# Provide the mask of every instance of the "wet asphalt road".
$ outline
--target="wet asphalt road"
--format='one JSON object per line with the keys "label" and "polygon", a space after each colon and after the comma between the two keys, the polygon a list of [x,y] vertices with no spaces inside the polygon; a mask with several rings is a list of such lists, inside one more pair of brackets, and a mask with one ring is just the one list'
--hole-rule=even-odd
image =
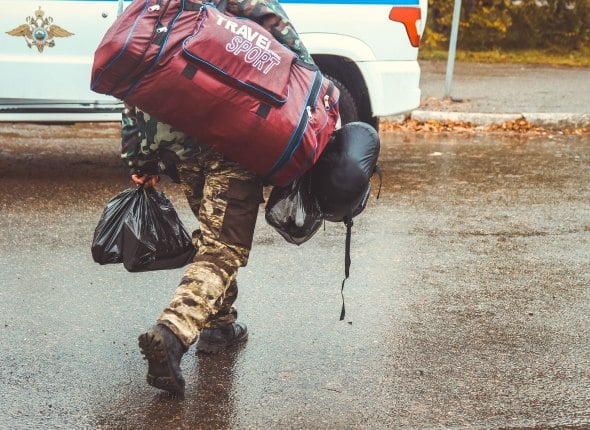
{"label": "wet asphalt road", "polygon": [[[544,136],[513,138],[498,136],[416,136],[384,133],[380,164],[385,174],[380,200],[372,199],[367,210],[354,221],[351,274],[344,291],[347,312],[345,321],[339,321],[344,253],[344,227],[331,223],[301,248],[287,243],[264,222],[262,207],[250,264],[240,272],[239,313],[250,329],[250,341],[240,350],[214,358],[196,356],[191,348],[181,364],[188,385],[185,400],[171,398],[144,384],[146,367],[136,347],[136,336],[149,327],[172,294],[182,270],[129,274],[120,266],[97,266],[89,253],[92,234],[107,199],[129,186],[117,156],[117,127],[7,125],[0,125],[0,303],[0,429],[67,428],[136,429],[315,428],[411,429],[590,428],[590,144],[588,136]],[[168,193],[189,229],[196,227],[176,185],[164,183],[161,188]]]}

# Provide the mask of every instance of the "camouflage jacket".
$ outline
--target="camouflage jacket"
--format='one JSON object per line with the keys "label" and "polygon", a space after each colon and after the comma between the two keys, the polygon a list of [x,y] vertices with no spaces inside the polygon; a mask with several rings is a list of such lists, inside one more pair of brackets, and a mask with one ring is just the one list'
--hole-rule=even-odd
{"label": "camouflage jacket", "polygon": [[[122,145],[121,156],[126,165],[135,173],[155,174],[162,172],[173,176],[174,166],[177,162],[189,159],[204,148],[188,136],[168,125],[160,122],[154,117],[133,107],[127,107],[124,111],[122,117]],[[279,42],[288,47],[297,54],[300,59],[308,63],[313,64],[312,58],[300,39],[298,34],[281,6],[277,0],[227,0],[227,11],[232,14],[250,19],[258,23],[271,33]],[[216,5],[225,0],[212,0]]]}

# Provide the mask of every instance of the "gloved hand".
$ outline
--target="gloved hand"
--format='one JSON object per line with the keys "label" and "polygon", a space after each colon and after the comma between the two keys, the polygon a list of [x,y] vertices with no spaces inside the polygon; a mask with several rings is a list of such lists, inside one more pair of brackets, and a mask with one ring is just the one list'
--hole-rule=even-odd
{"label": "gloved hand", "polygon": [[145,175],[132,174],[131,176],[131,180],[137,185],[142,186],[145,188],[154,187],[155,185],[159,180],[159,176],[157,175],[153,175],[143,174]]}

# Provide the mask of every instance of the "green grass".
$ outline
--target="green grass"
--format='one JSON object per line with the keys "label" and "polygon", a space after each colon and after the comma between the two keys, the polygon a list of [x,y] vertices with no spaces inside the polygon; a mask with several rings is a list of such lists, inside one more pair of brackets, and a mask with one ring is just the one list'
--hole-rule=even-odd
{"label": "green grass", "polygon": [[[569,53],[559,53],[548,50],[496,51],[467,51],[457,50],[456,57],[456,61],[492,63],[512,63],[535,64],[553,65],[579,67],[590,67],[590,49],[579,51],[573,51]],[[424,60],[447,60],[447,51],[443,50],[421,47],[419,51],[419,59]]]}

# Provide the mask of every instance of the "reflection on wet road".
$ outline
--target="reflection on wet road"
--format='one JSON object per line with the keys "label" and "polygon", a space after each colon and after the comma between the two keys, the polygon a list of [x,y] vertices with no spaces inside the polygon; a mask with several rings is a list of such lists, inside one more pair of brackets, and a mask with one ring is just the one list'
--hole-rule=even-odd
{"label": "reflection on wet road", "polygon": [[[179,281],[182,270],[129,274],[120,266],[100,266],[92,262],[89,250],[92,234],[107,199],[130,185],[117,155],[117,125],[42,126],[0,124],[0,217],[0,300],[3,306],[0,336],[0,428],[199,429],[252,428],[467,428],[472,429],[527,428],[590,428],[590,400],[590,145],[588,136],[419,135],[383,133],[380,166],[385,173],[379,201],[373,198],[353,226],[351,275],[344,291],[347,319],[339,322],[345,229],[331,222],[300,248],[287,243],[265,223],[261,209],[252,257],[240,274],[239,316],[249,325],[250,339],[243,348],[221,356],[197,356],[192,348],[181,362],[188,389],[184,399],[171,398],[144,384],[146,367],[136,346],[136,336],[151,325]],[[177,185],[161,183],[190,230],[197,227]]]}

